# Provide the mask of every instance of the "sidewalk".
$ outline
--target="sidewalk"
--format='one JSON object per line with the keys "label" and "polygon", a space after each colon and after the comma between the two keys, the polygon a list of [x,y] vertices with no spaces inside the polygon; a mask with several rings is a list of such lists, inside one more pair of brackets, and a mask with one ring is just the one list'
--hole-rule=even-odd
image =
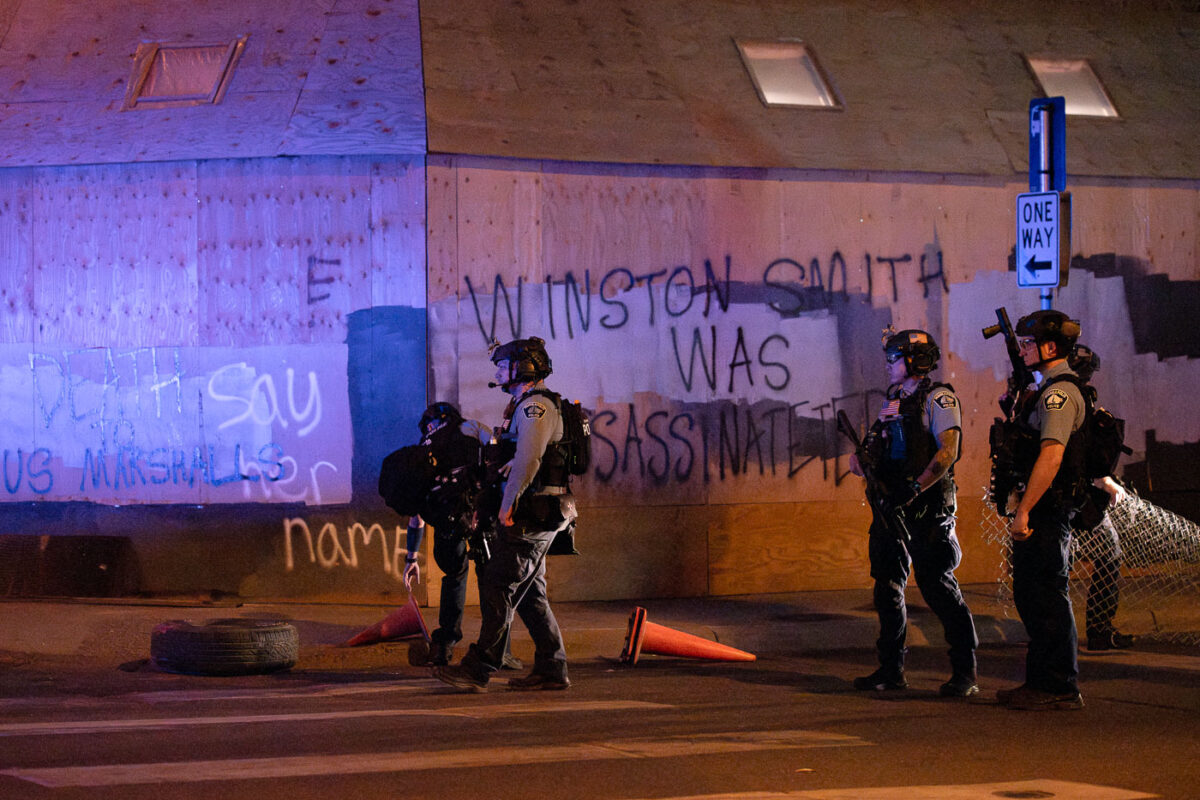
{"label": "sidewalk", "polygon": [[[179,619],[199,623],[216,619],[238,617],[287,621],[297,627],[300,643],[300,667],[342,670],[369,668],[382,662],[395,663],[397,645],[337,647],[349,637],[386,616],[395,606],[381,605],[237,601],[101,599],[56,599],[0,601],[0,665],[44,657],[68,659],[75,665],[116,665],[148,658],[151,629],[160,622]],[[629,617],[635,607],[645,607],[649,621],[751,652],[762,658],[836,649],[872,647],[878,631],[869,589],[747,596],[553,603],[572,661],[617,658],[622,650]],[[983,644],[1024,642],[1024,631],[1014,611],[997,603],[994,583],[963,587]],[[910,646],[941,645],[941,626],[914,589],[910,589]],[[469,639],[477,632],[478,609],[467,607],[465,636]],[[437,608],[423,608],[422,615],[431,629],[437,625]],[[515,642],[519,651],[527,638],[518,625]]]}
{"label": "sidewalk", "polygon": [[[111,669],[145,662],[149,658],[151,630],[162,621],[185,620],[198,624],[222,618],[249,618],[291,622],[298,631],[300,651],[296,670],[338,672],[384,670],[405,665],[408,642],[400,641],[350,648],[338,645],[393,612],[395,605],[240,601],[234,598],[214,602],[201,597],[167,600],[43,599],[0,600],[0,669],[29,665],[51,670]],[[554,603],[571,662],[616,661],[621,653],[631,612],[640,605],[651,622],[750,652],[762,659],[836,650],[872,650],[879,630],[869,589],[745,596]],[[973,613],[981,645],[1024,644],[1025,633],[1014,608],[998,599],[996,583],[963,586],[964,595]],[[917,589],[909,587],[909,647],[944,647],[940,623],[924,604]],[[1172,618],[1173,630],[1200,631],[1200,609],[1184,601],[1157,611]],[[1144,635],[1156,630],[1154,616],[1148,611],[1126,617],[1129,632]],[[514,629],[514,652],[520,657],[533,656],[527,634],[519,624]],[[464,628],[467,642],[477,634],[478,609],[468,606]],[[421,614],[430,630],[437,625],[437,608],[423,608]]]}

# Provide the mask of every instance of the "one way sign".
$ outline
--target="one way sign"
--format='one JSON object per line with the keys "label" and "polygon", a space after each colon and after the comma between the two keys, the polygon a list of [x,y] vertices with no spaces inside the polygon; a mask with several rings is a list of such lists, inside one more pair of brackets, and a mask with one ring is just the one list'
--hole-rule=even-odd
{"label": "one way sign", "polygon": [[1016,269],[1018,286],[1024,288],[1042,288],[1066,285],[1066,267],[1069,261],[1070,219],[1070,203],[1068,194],[1051,191],[1019,194],[1017,198],[1016,250]]}

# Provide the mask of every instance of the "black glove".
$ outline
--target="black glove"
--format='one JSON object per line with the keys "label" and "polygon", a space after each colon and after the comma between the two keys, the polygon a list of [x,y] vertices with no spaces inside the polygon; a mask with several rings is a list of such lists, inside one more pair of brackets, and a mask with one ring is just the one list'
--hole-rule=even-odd
{"label": "black glove", "polygon": [[920,488],[919,483],[915,480],[911,480],[892,490],[889,494],[887,499],[889,504],[894,508],[902,508],[913,502],[920,493]]}

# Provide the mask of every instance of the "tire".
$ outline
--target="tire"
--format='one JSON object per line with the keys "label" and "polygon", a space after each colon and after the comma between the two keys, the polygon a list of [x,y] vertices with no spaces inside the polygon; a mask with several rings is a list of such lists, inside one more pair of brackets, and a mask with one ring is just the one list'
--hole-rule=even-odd
{"label": "tire", "polygon": [[294,666],[298,658],[299,643],[296,629],[290,624],[274,621],[247,619],[217,619],[199,626],[186,621],[170,621],[156,625],[151,635],[151,660],[159,669],[175,673],[222,676],[260,674],[285,670]]}

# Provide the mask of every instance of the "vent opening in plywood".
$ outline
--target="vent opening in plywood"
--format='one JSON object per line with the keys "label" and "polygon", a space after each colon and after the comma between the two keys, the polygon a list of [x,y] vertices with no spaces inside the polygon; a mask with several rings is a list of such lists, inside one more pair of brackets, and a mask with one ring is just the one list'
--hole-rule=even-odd
{"label": "vent opening in plywood", "polygon": [[1104,87],[1086,59],[1060,59],[1027,57],[1028,64],[1046,97],[1063,97],[1065,101],[1065,114],[1075,116],[1109,117],[1114,118],[1119,116]]}
{"label": "vent opening in plywood", "polygon": [[768,106],[839,109],[841,105],[811,48],[802,41],[789,39],[771,40],[736,39],[735,42],[761,101]]}
{"label": "vent opening in plywood", "polygon": [[135,56],[133,70],[127,89],[123,110],[139,108],[156,108],[213,104],[220,103],[230,82],[239,57],[245,46],[247,37],[243,36],[227,43],[217,44],[198,44],[140,43]]}

